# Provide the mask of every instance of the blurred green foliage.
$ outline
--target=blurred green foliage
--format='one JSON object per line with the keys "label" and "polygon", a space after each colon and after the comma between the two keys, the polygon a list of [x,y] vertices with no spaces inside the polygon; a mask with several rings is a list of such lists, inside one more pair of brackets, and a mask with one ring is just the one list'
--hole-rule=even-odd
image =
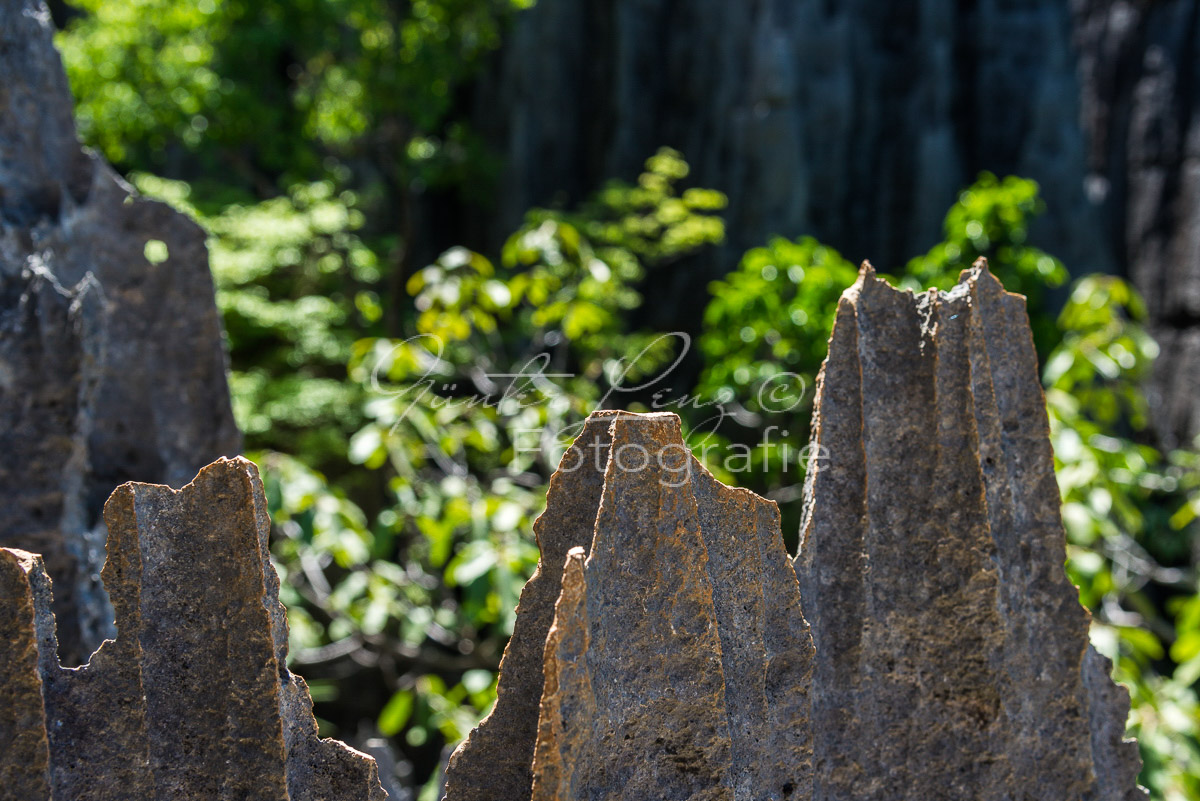
{"label": "blurred green foliage", "polygon": [[336,172],[342,159],[379,158],[371,167],[391,179],[416,176],[429,183],[460,179],[476,167],[477,140],[451,113],[455,91],[476,73],[484,56],[498,46],[504,22],[513,11],[532,5],[531,0],[417,0],[400,4],[383,0],[206,0],[184,4],[161,0],[73,0],[80,14],[57,40],[76,96],[80,135],[116,165],[172,173],[185,164],[193,177],[215,169],[231,169],[219,182],[261,189]]}
{"label": "blurred green foliage", "polygon": [[[701,398],[718,399],[725,414],[714,414],[707,406],[688,416],[693,429],[704,437],[700,440],[706,466],[728,484],[739,480],[724,464],[736,443],[748,447],[756,489],[784,504],[786,537],[792,539],[799,514],[785,504],[799,499],[804,467],[797,463],[809,438],[808,423],[814,398],[812,384],[824,358],[839,296],[856,279],[857,269],[832,249],[807,236],[795,242],[780,238],[746,253],[735,271],[709,286],[711,297],[704,314],[705,330],[698,342],[704,365],[695,391]],[[787,443],[790,449],[753,447],[768,440],[777,446]],[[718,459],[709,458],[702,446],[711,445]]]}
{"label": "blurred green foliage", "polygon": [[381,279],[378,258],[356,235],[363,221],[352,192],[335,192],[331,181],[294,184],[287,195],[252,204],[229,203],[210,215],[193,205],[190,185],[141,173],[131,176],[134,185],[145,195],[163,199],[202,222],[210,234],[210,260],[231,351],[237,355],[231,376],[236,416],[241,429],[257,447],[286,448],[305,455],[318,466],[326,454],[344,453],[346,441],[361,420],[361,393],[345,381],[346,365],[358,333],[379,319],[378,296],[372,290]]}
{"label": "blurred green foliage", "polygon": [[1146,313],[1136,292],[1120,278],[1096,275],[1078,280],[1058,319],[1064,338],[1047,362],[1043,373],[1068,543],[1068,573],[1080,588],[1082,601],[1097,614],[1092,633],[1094,645],[1116,662],[1115,676],[1130,688],[1133,704],[1129,731],[1139,739],[1145,764],[1141,779],[1156,799],[1192,799],[1200,797],[1200,712],[1193,686],[1200,675],[1200,619],[1190,509],[1195,508],[1195,453],[1163,454],[1137,439],[1147,426],[1147,406],[1140,387],[1159,349],[1141,325]]}
{"label": "blurred green foliage", "polygon": [[[635,287],[646,271],[723,237],[722,221],[710,213],[722,200],[710,194],[679,196],[674,185],[687,174],[679,154],[664,150],[649,160],[637,186],[609,185],[577,214],[536,209],[504,245],[498,265],[481,254],[454,247],[408,281],[417,313],[409,339],[367,338],[356,343],[349,373],[353,381],[374,393],[366,408],[368,423],[354,435],[348,456],[386,478],[390,504],[379,517],[410,571],[418,567],[432,580],[459,650],[468,650],[493,671],[512,628],[518,593],[536,565],[537,551],[531,540],[532,521],[544,506],[546,481],[582,419],[600,403],[606,376],[627,375],[630,367],[619,362],[630,351],[644,354],[635,369],[652,370],[672,357],[671,341],[629,330],[624,313],[642,301]],[[463,702],[449,695],[432,696],[398,682],[379,719],[380,730],[424,741],[432,736],[421,720],[405,715],[412,703],[443,704],[448,710]],[[445,718],[437,731],[441,741],[452,745],[467,732]],[[484,709],[451,719],[469,728]],[[491,701],[486,687],[471,698]],[[423,680],[438,681],[445,675],[431,671]]]}
{"label": "blurred green foliage", "polygon": [[[460,114],[460,100],[524,0],[309,0],[303,4],[214,0],[184,6],[158,0],[76,0],[78,13],[58,39],[76,97],[81,135],[126,173],[143,193],[164,199],[196,217],[208,230],[218,300],[229,338],[235,413],[264,475],[274,525],[273,546],[291,622],[293,666],[310,680],[324,732],[352,739],[386,735],[414,768],[405,781],[435,799],[440,759],[487,710],[518,594],[537,558],[530,531],[556,460],[586,414],[600,405],[644,410],[659,398],[630,390],[674,368],[689,342],[635,326],[645,277],[723,239],[721,193],[689,186],[681,154],[660,150],[634,184],[611,183],[575,209],[536,209],[494,254],[453,247],[419,270],[411,264],[414,195],[433,185],[476,197],[498,164]],[[1068,279],[1062,263],[1027,243],[1029,222],[1043,208],[1033,182],[984,174],[948,210],[942,240],[891,279],[905,287],[947,287],[981,254],[1008,289],[1026,294],[1044,375],[1069,545],[1069,573],[1097,618],[1092,637],[1133,693],[1131,732],[1139,736],[1146,764],[1143,780],[1157,800],[1200,799],[1200,706],[1200,605],[1193,540],[1200,510],[1200,458],[1194,450],[1165,454],[1151,448],[1141,383],[1156,353],[1137,294],[1117,277],[1080,278],[1056,316],[1052,292]],[[745,254],[735,271],[709,287],[697,383],[671,392],[703,401],[681,409],[697,446],[757,443],[769,434],[802,455],[812,394],[839,295],[857,273],[838,253],[810,238],[776,239]],[[782,502],[786,534],[793,537],[804,465],[777,448],[753,452],[751,472],[713,471]]]}

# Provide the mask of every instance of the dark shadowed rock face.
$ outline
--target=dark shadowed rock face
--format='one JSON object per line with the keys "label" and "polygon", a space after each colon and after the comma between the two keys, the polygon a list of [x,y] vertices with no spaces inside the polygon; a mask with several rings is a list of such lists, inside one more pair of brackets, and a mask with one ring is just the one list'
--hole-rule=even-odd
{"label": "dark shadowed rock face", "polygon": [[[28,0],[0,2],[0,455],[0,544],[41,553],[56,586],[55,606],[64,661],[76,665],[111,632],[112,612],[99,580],[106,538],[100,508],[116,486],[131,479],[181,485],[215,457],[235,454],[240,444],[230,408],[221,338],[202,229],[161,203],[136,198],[103,161],[79,148],[72,119],[72,104],[44,5]],[[168,259],[153,265],[144,254],[151,239],[166,244]]]}
{"label": "dark shadowed rock face", "polygon": [[[595,413],[560,465],[537,531],[544,550],[538,573],[523,593],[517,619],[538,620],[536,654],[527,654],[540,674],[514,673],[514,644],[506,651],[496,710],[455,753],[448,771],[447,801],[469,798],[556,801],[572,799],[806,799],[811,768],[807,711],[812,642],[799,608],[799,588],[782,543],[776,506],[748,492],[722,486],[705,471],[684,447],[677,416]],[[468,775],[464,766],[516,764],[520,758],[525,769],[509,784],[491,783],[482,766]],[[553,576],[557,591],[544,593],[538,585]],[[576,545],[564,549],[563,532],[572,532]],[[551,531],[557,533],[553,553],[545,548]],[[523,691],[524,706],[517,708],[515,691]]]}
{"label": "dark shadowed rock face", "polygon": [[1089,179],[1105,225],[1097,234],[1115,254],[1117,262],[1146,298],[1152,332],[1162,349],[1150,387],[1155,428],[1167,446],[1188,445],[1200,432],[1200,56],[1200,5],[1190,0],[1132,3],[1121,0],[1076,0],[1073,4],[1083,127],[1087,134]]}
{"label": "dark shadowed rock face", "polygon": [[1129,275],[1146,296],[1163,357],[1153,385],[1156,423],[1168,445],[1200,433],[1200,112],[1200,8],[1194,0],[955,3],[948,0],[897,3],[880,0],[727,2],[723,0],[543,0],[519,16],[478,96],[477,126],[507,159],[493,209],[461,215],[499,244],[530,206],[581,197],[611,177],[635,178],[644,159],[664,144],[683,150],[694,170],[690,180],[729,194],[726,249],[652,277],[656,318],[662,328],[701,323],[693,299],[697,269],[707,278],[721,277],[745,250],[775,236],[814,235],[852,258],[899,264],[940,240],[942,217],[958,192],[984,170],[1037,179],[1048,209],[1033,227],[1033,241],[1063,259],[1074,275],[1106,270]]}
{"label": "dark shadowed rock face", "polygon": [[1140,763],[1135,744],[1121,741],[1129,698],[1109,677],[1111,666],[1088,645],[1088,618],[1062,568],[1065,552],[1045,407],[1022,297],[1006,293],[981,262],[949,293],[914,294],[893,289],[865,266],[857,284],[843,296],[818,388],[814,440],[826,457],[810,475],[801,544],[795,565],[816,649],[812,711],[815,799],[1006,799],[1130,801],[1144,797],[1135,785]]}
{"label": "dark shadowed rock face", "polygon": [[0,750],[0,775],[27,789],[13,794],[11,784],[0,785],[0,798],[27,801],[72,801],[253,799],[263,801],[383,801],[374,760],[337,742],[318,738],[306,685],[286,669],[287,629],[276,576],[267,555],[269,519],[256,467],[241,458],[214,462],[179,492],[164,486],[129,483],[118,488],[104,508],[110,535],[104,577],[116,614],[118,637],[105,643],[84,667],[64,670],[57,661],[50,582],[38,557],[0,548],[0,619],[14,631],[0,642],[0,677],[15,702],[0,712],[0,743],[16,743],[17,748]]}

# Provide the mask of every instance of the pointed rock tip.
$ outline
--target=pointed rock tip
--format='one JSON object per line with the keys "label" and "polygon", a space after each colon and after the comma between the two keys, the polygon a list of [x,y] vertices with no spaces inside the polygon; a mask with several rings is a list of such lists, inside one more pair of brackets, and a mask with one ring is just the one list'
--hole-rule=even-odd
{"label": "pointed rock tip", "polygon": [[679,416],[672,412],[660,412],[640,413],[621,410],[606,410],[595,410],[589,414],[588,420],[598,420],[602,419],[613,420],[617,419],[624,420],[645,421],[680,420]]}
{"label": "pointed rock tip", "polygon": [[856,301],[864,286],[867,280],[875,278],[875,270],[868,260],[862,260],[857,277],[854,283],[843,292],[842,296],[842,300],[846,300],[852,303]]}
{"label": "pointed rock tip", "polygon": [[106,516],[110,504],[118,504],[120,498],[134,499],[140,493],[158,493],[172,496],[193,493],[201,483],[211,480],[221,481],[217,475],[230,471],[236,473],[247,471],[255,478],[261,480],[256,463],[242,456],[237,455],[233,457],[221,457],[200,469],[190,482],[178,489],[168,485],[149,482],[128,481],[118,486],[111,492],[104,505]]}
{"label": "pointed rock tip", "polygon": [[610,419],[617,416],[628,413],[621,410],[613,409],[599,409],[591,412],[588,416],[588,421],[595,420]]}
{"label": "pointed rock tip", "polygon": [[876,279],[876,271],[872,264],[867,260],[863,260],[860,265],[858,275],[854,286],[862,286],[868,279]]}
{"label": "pointed rock tip", "polygon": [[991,291],[998,291],[1004,294],[1022,297],[1019,293],[1008,292],[1000,281],[991,271],[987,258],[981,256],[974,261],[971,267],[960,272],[959,285],[974,285],[979,288],[984,288]]}
{"label": "pointed rock tip", "polygon": [[244,456],[236,455],[230,458],[223,456],[201,469],[189,484],[188,487],[196,484],[201,477],[209,473],[223,473],[227,471],[231,473],[248,473],[252,478],[262,480],[257,464]]}
{"label": "pointed rock tip", "polygon": [[153,488],[167,490],[176,494],[192,490],[197,483],[203,478],[209,478],[212,474],[228,471],[239,472],[247,469],[257,475],[258,471],[257,464],[241,455],[230,457],[222,456],[200,469],[192,480],[182,487],[177,489],[165,484],[158,484],[150,482],[129,481],[117,488],[128,487],[132,489],[143,488]]}
{"label": "pointed rock tip", "polygon": [[[641,467],[653,465],[654,469],[669,470],[683,469],[691,455],[683,436],[681,420],[677,414],[668,412],[647,413],[643,414],[626,412],[613,418],[609,432],[611,437],[609,471],[615,467],[618,473],[623,473],[640,460],[646,461]],[[606,472],[606,486],[611,476],[611,472]],[[637,473],[643,468],[638,468],[631,471]]]}
{"label": "pointed rock tip", "polygon": [[995,280],[995,278],[991,273],[989,264],[987,258],[981,256],[976,259],[970,267],[960,272],[960,276],[959,283],[966,283],[971,280],[976,280],[983,276],[987,276]]}
{"label": "pointed rock tip", "polygon": [[27,584],[31,583],[33,575],[38,574],[43,576],[46,582],[50,585],[50,578],[46,571],[42,556],[36,553],[26,551],[21,549],[0,547],[0,569],[11,576],[16,573]]}
{"label": "pointed rock tip", "polygon": [[41,555],[20,549],[0,547],[0,558],[8,559],[16,563],[23,572],[28,573],[34,569],[42,560]]}
{"label": "pointed rock tip", "polygon": [[842,299],[855,304],[866,286],[882,286],[894,291],[890,283],[878,276],[874,267],[867,259],[861,263],[856,282],[844,291]]}

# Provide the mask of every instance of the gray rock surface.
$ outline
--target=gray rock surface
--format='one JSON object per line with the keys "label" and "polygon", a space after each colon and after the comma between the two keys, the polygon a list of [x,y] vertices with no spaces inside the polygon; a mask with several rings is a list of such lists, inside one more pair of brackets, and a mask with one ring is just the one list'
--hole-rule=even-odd
{"label": "gray rock surface", "polygon": [[[202,229],[163,204],[138,198],[99,158],[82,150],[76,140],[71,101],[45,6],[32,0],[0,1],[0,455],[0,545],[41,553],[56,587],[55,602],[64,661],[79,664],[112,630],[112,613],[99,578],[106,541],[101,506],[116,486],[131,479],[181,485],[206,463],[240,449],[225,377],[225,362]],[[144,254],[149,240],[164,243],[169,258],[155,265]]]}
{"label": "gray rock surface", "polygon": [[1156,423],[1167,444],[1186,444],[1200,432],[1200,55],[1200,4],[1192,0],[1135,4],[1124,0],[1075,0],[1075,29],[1089,177],[1107,226],[1098,232],[1146,299],[1155,337],[1163,349],[1152,384]]}
{"label": "gray rock surface", "polygon": [[477,126],[508,161],[492,208],[473,223],[489,242],[501,242],[530,206],[580,198],[610,177],[635,178],[644,159],[664,144],[680,149],[693,165],[693,181],[728,193],[728,246],[718,253],[651,278],[656,302],[645,311],[662,327],[699,326],[694,287],[731,270],[741,253],[773,236],[813,235],[855,260],[869,258],[891,270],[940,240],[944,211],[982,169],[1037,179],[1049,210],[1032,231],[1035,242],[1063,259],[1072,273],[1113,272],[1129,275],[1149,300],[1156,335],[1165,352],[1152,389],[1161,434],[1170,445],[1200,433],[1200,8],[1196,0],[953,3],[948,0],[890,3],[877,0],[726,2],[722,0],[542,0],[520,17],[478,97]]}
{"label": "gray rock surface", "polygon": [[812,714],[815,754],[814,799],[981,799],[1133,801],[1144,797],[1135,784],[1140,765],[1136,745],[1122,740],[1129,695],[1110,680],[1111,665],[1088,645],[1089,617],[1062,568],[1065,550],[1046,414],[1023,297],[1006,293],[981,262],[949,294],[900,292],[876,277],[868,264],[840,302],[828,359],[818,380],[814,440],[829,457],[809,473],[802,538],[795,565],[816,649]]}
{"label": "gray rock surface", "polygon": [[[1102,218],[1085,193],[1087,140],[1082,129],[1071,11],[1066,3],[956,3],[940,0],[907,3],[764,0],[759,2],[639,0],[544,0],[519,18],[491,78],[491,91],[480,92],[478,122],[509,159],[493,224],[498,232],[511,230],[526,208],[564,195],[578,197],[609,177],[635,178],[644,159],[664,144],[681,150],[693,166],[691,181],[727,192],[729,246],[706,266],[713,278],[730,270],[739,254],[775,235],[813,234],[853,259],[871,258],[893,266],[941,241],[941,218],[960,190],[982,169],[1027,175],[1041,181],[1049,211],[1038,234],[1078,271],[1111,269],[1122,264],[1099,232]],[[691,298],[696,277],[690,271],[677,277],[681,297]]]}
{"label": "gray rock surface", "polygon": [[[899,292],[875,277],[869,265],[843,297],[819,385],[814,439],[822,458],[809,473],[801,548],[791,568],[782,547],[775,504],[717,483],[685,450],[675,415],[594,414],[560,465],[538,530],[543,559],[518,608],[518,632],[505,656],[496,709],[451,758],[446,800],[795,799],[819,801],[1008,801],[1139,801],[1137,744],[1123,740],[1129,694],[1111,680],[1111,664],[1088,644],[1089,617],[1063,570],[1065,550],[1046,414],[1023,297],[1006,293],[980,261],[948,294]],[[542,675],[530,672],[540,640]]]}
{"label": "gray rock surface", "polygon": [[254,799],[258,801],[383,801],[375,761],[337,742],[319,739],[306,685],[286,669],[287,629],[277,578],[267,553],[270,518],[255,465],[241,458],[214,462],[181,490],[132,482],[116,489],[105,508],[109,537],[104,576],[116,613],[118,638],[105,642],[83,668],[62,668],[57,658],[50,581],[39,557],[0,548],[0,618],[15,631],[0,643],[0,679],[16,701],[0,713],[0,742],[16,742],[20,748],[0,750],[0,775],[18,780],[0,785],[3,801],[73,801]]}
{"label": "gray rock surface", "polygon": [[[811,739],[807,725],[812,651],[807,625],[800,612],[798,584],[783,545],[776,506],[748,492],[720,485],[685,449],[675,414],[594,413],[555,474],[545,513],[536,526],[544,550],[539,571],[523,593],[517,625],[525,618],[524,638],[510,644],[502,667],[497,708],[458,750],[449,765],[446,799],[672,799],[807,799],[811,769]],[[512,668],[538,638],[536,665],[545,669],[540,682]],[[488,776],[483,766],[513,764],[522,757],[527,768],[510,783]],[[552,576],[561,588],[543,599],[544,586]],[[584,544],[562,549],[567,531]],[[534,698],[532,709],[514,700]],[[549,572],[555,558],[565,567]]]}

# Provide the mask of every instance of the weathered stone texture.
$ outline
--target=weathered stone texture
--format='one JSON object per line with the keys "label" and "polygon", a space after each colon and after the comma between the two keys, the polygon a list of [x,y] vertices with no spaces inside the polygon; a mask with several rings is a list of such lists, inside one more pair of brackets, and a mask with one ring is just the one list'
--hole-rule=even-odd
{"label": "weathered stone texture", "polygon": [[37,667],[38,661],[34,599],[28,575],[38,567],[38,556],[18,550],[0,549],[0,659],[0,799],[44,799],[49,797],[49,755],[45,721],[45,713]]}
{"label": "weathered stone texture", "polygon": [[1006,293],[982,263],[966,273],[953,292],[916,294],[894,290],[865,265],[858,282],[843,296],[818,387],[814,440],[829,457],[810,474],[800,549],[795,564],[816,649],[812,714],[815,749],[814,799],[1095,799],[1131,801],[1142,797],[1135,780],[1140,765],[1135,744],[1121,741],[1129,696],[1109,678],[1110,665],[1087,645],[1088,616],[1062,568],[1065,552],[1046,413],[1022,297]]}
{"label": "weathered stone texture", "polygon": [[[618,417],[612,424],[612,444],[600,506],[595,519],[595,533],[584,571],[587,617],[555,621],[569,639],[572,626],[587,625],[588,649],[584,655],[593,703],[582,703],[565,725],[565,739],[584,738],[576,758],[576,774],[569,793],[536,801],[591,799],[733,800],[731,728],[724,683],[713,584],[706,573],[708,557],[700,529],[695,496],[687,484],[690,452],[667,453],[671,438],[680,443],[677,417]],[[659,460],[683,469],[661,470]],[[535,787],[540,766],[534,763]],[[753,537],[753,529],[738,533]]]}
{"label": "weathered stone texture", "polygon": [[[783,550],[775,504],[718,482],[685,450],[676,416],[597,413],[564,457],[538,528],[543,560],[518,609],[519,632],[505,657],[497,708],[452,758],[446,800],[595,801],[602,799],[801,799],[853,801],[993,799],[1137,801],[1137,746],[1122,739],[1129,696],[1110,679],[1111,665],[1087,644],[1088,616],[1062,569],[1065,553],[1047,421],[1022,297],[1008,294],[979,263],[951,293],[897,292],[867,268],[842,299],[819,387],[814,439],[823,456],[809,474],[802,545],[793,567]],[[543,642],[540,677],[524,671]],[[487,765],[511,768],[501,783]]]}
{"label": "weathered stone texture", "polygon": [[[291,801],[382,801],[375,761],[341,744],[318,738],[306,685],[286,669],[287,630],[277,579],[266,552],[269,520],[256,467],[241,458],[211,464],[183,489],[132,483],[119,487],[104,508],[110,537],[103,577],[116,612],[117,638],[104,643],[83,668],[63,669],[57,660],[49,581],[38,559],[25,570],[25,589],[33,604],[17,604],[19,637],[37,640],[37,666],[0,660],[0,672],[17,672],[24,683],[39,684],[45,725],[25,726],[20,735],[48,740],[49,792],[0,796],[29,801],[116,801],[120,799],[243,799]],[[21,556],[20,552],[1,550],[0,568]],[[0,773],[14,768],[10,755],[0,752]],[[5,589],[13,582],[0,570]],[[36,621],[29,621],[29,608],[36,608]]]}
{"label": "weathered stone texture", "polygon": [[[44,5],[32,0],[0,2],[0,453],[21,457],[0,459],[0,544],[41,553],[55,584],[55,607],[64,661],[81,663],[111,630],[112,611],[98,578],[106,541],[100,507],[116,486],[131,479],[181,485],[213,458],[238,452],[239,442],[227,391],[224,356],[202,229],[164,204],[139,198],[98,157],[82,150],[76,140],[70,97]],[[152,265],[143,254],[150,239],[166,244],[169,258]]]}
{"label": "weathered stone texture", "polygon": [[[806,724],[812,653],[807,625],[800,613],[798,583],[783,546],[776,506],[749,492],[721,486],[685,449],[676,415],[593,414],[556,472],[546,512],[536,525],[544,551],[538,573],[523,594],[517,616],[540,622],[506,651],[496,709],[454,756],[448,772],[447,801],[470,798],[557,801],[580,799],[779,799],[808,797],[812,741]],[[535,688],[529,674],[512,672],[514,648],[529,648],[535,641],[543,679]],[[510,785],[490,784],[483,765],[515,763],[523,758],[526,772]],[[533,706],[521,708],[521,729],[500,724],[516,719],[513,689],[523,687]],[[568,550],[558,538],[552,553],[545,548],[550,532],[572,532],[576,544]],[[463,765],[479,765],[470,785],[463,781]],[[548,594],[538,585],[554,576],[559,591]],[[551,573],[551,559],[564,566]]]}

